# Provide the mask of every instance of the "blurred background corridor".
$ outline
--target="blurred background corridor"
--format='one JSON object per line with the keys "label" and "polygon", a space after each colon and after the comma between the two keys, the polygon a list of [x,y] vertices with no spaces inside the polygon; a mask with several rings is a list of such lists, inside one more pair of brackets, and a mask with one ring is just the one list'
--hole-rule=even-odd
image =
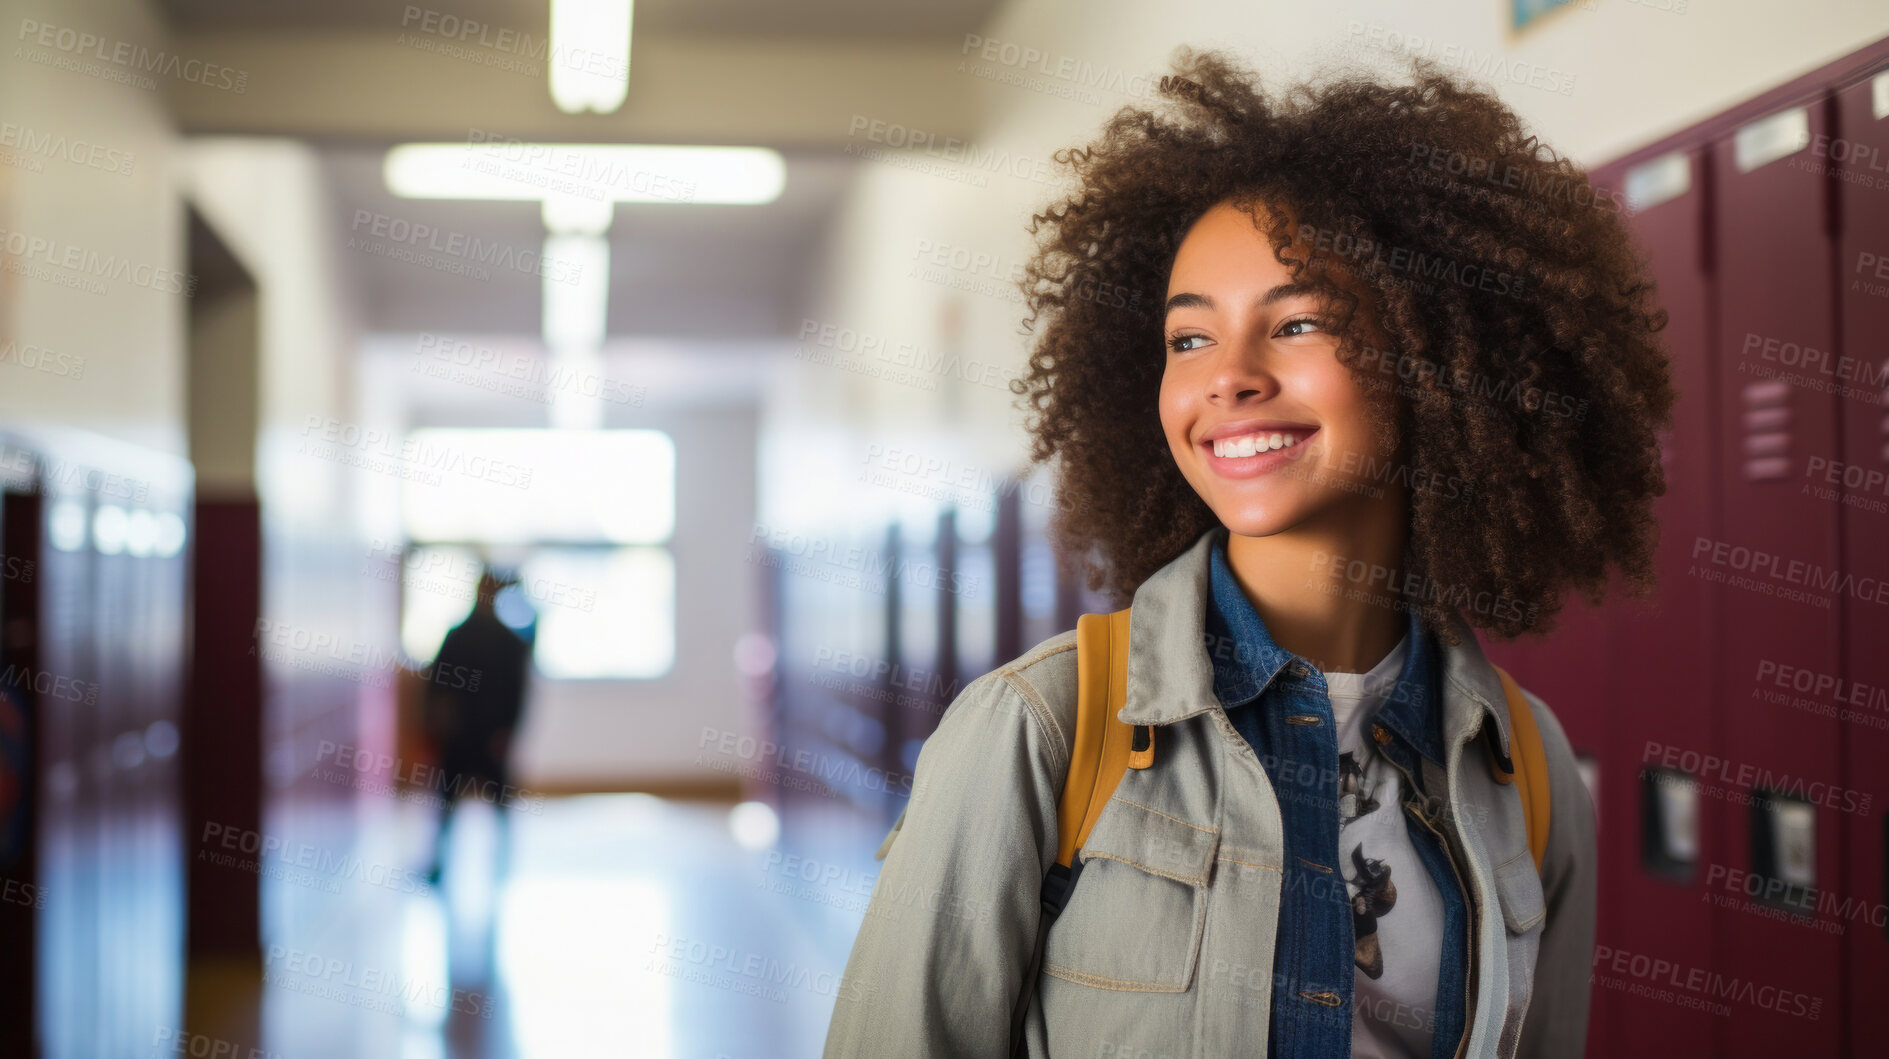
{"label": "blurred background corridor", "polygon": [[[1028,220],[1065,186],[1054,152],[1087,142],[1120,106],[1148,104],[1177,44],[1234,48],[1279,83],[1336,66],[1398,73],[1418,54],[1479,76],[1622,204],[1658,268],[1683,401],[1669,451],[1661,589],[1651,611],[1573,609],[1551,640],[1490,651],[1560,711],[1601,811],[1601,944],[1629,954],[1791,983],[1821,1005],[1815,1020],[1754,1006],[1697,1007],[1597,973],[1589,1055],[1869,1055],[1889,1031],[1888,831],[1878,813],[1810,804],[1774,847],[1703,761],[1749,762],[1889,799],[1889,618],[1856,603],[1803,610],[1686,573],[1695,540],[1731,541],[1881,578],[1889,564],[1889,418],[1889,9],[1877,2],[1639,0],[1376,2],[968,0],[0,0],[0,1011],[0,1056],[816,1057],[878,865],[872,855],[909,794],[918,748],[962,686],[1105,605],[1068,576],[1047,542],[1055,480],[1029,463],[1017,400]],[[1734,870],[1829,890],[1864,912],[1785,918],[1723,885]],[[1746,364],[1818,374],[1817,350],[1842,350],[1865,365],[1854,390],[1782,376],[1754,391]],[[1819,495],[1799,491],[1816,458],[1859,469]],[[1787,688],[1755,656],[1816,678]]]}

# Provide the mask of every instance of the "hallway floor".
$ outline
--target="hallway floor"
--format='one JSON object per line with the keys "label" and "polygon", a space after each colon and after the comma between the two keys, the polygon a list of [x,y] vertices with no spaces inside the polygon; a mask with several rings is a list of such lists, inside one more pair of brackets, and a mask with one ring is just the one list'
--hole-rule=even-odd
{"label": "hallway floor", "polygon": [[707,1059],[818,1057],[841,973],[878,866],[871,856],[884,830],[833,804],[794,811],[795,828],[770,846],[736,841],[729,805],[621,793],[545,800],[537,813],[513,810],[506,867],[498,812],[480,803],[463,806],[454,824],[445,874],[438,890],[424,884],[433,813],[422,806],[369,800],[349,852],[332,873],[282,871],[265,880],[263,981],[255,1000],[237,1001],[209,968],[193,969],[192,1029],[209,1040],[185,1041],[184,1054],[252,1054],[261,1059],[386,1056],[400,1059],[568,1059],[591,1056]]}

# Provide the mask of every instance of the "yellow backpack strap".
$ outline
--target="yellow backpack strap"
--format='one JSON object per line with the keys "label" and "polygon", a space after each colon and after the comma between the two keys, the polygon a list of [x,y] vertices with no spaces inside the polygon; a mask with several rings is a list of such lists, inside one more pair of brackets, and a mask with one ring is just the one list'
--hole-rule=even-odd
{"label": "yellow backpack strap", "polygon": [[1503,668],[1495,666],[1506,696],[1510,725],[1510,750],[1514,773],[1506,773],[1498,762],[1492,766],[1498,782],[1517,784],[1523,802],[1528,846],[1539,873],[1543,862],[1550,824],[1552,800],[1544,745],[1533,714],[1519,686]]}
{"label": "yellow backpack strap", "polygon": [[1048,931],[1062,910],[1082,871],[1075,857],[1116,788],[1125,768],[1147,768],[1153,760],[1153,727],[1148,725],[1129,725],[1115,716],[1125,703],[1126,676],[1129,652],[1129,609],[1107,614],[1084,614],[1079,619],[1077,629],[1078,692],[1075,729],[1068,772],[1058,807],[1058,856],[1043,880],[1037,938],[1012,1014],[1009,1056],[1025,1056],[1023,1024],[1035,991]]}
{"label": "yellow backpack strap", "polygon": [[1075,731],[1069,768],[1058,810],[1059,864],[1069,868],[1127,768],[1144,768],[1153,762],[1152,726],[1131,726],[1115,717],[1125,703],[1126,672],[1129,653],[1129,608],[1109,614],[1084,614],[1078,619],[1077,636],[1078,694]]}

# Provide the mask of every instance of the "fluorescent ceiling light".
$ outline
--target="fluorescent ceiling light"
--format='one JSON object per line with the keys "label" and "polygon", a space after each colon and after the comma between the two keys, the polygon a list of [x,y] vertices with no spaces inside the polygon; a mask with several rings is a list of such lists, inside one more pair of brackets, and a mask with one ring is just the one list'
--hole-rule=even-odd
{"label": "fluorescent ceiling light", "polygon": [[550,11],[550,45],[549,88],[555,104],[565,113],[582,113],[590,109],[606,115],[618,109],[626,97],[629,68],[632,13],[632,0],[552,0]]}
{"label": "fluorescent ceiling light", "polygon": [[553,235],[546,238],[543,250],[544,259],[568,263],[576,275],[574,282],[564,280],[553,270],[546,269],[542,286],[542,335],[547,346],[556,349],[562,347],[593,348],[601,346],[606,331],[609,278],[609,247],[603,236]]}
{"label": "fluorescent ceiling light", "polygon": [[706,204],[766,204],[778,198],[785,184],[785,166],[779,152],[763,147],[523,143],[503,142],[401,144],[389,150],[383,164],[384,179],[391,192],[402,197],[526,201],[564,195],[604,202],[664,202]]}

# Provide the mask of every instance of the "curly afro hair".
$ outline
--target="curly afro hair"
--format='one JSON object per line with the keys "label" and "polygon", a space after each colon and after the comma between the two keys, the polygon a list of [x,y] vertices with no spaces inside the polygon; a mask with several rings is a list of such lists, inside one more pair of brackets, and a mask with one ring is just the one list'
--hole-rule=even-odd
{"label": "curly afro hair", "polygon": [[1253,74],[1222,53],[1179,49],[1156,110],[1123,106],[1089,147],[1056,152],[1077,186],[1029,224],[1037,245],[1021,276],[1034,343],[1027,370],[1010,388],[1026,398],[1033,462],[1059,461],[1059,501],[1051,537],[1092,588],[1125,605],[1140,584],[1219,522],[1172,461],[1156,407],[1165,361],[1162,302],[1175,252],[1193,220],[1229,199],[1263,218],[1278,261],[1337,305],[1338,358],[1375,392],[1410,482],[1465,482],[1452,490],[1413,488],[1401,591],[1427,628],[1452,643],[1457,618],[1501,638],[1551,628],[1570,585],[1598,604],[1613,563],[1636,595],[1653,585],[1654,499],[1665,490],[1658,437],[1676,400],[1666,356],[1654,336],[1667,320],[1622,218],[1623,197],[1591,186],[1584,171],[1537,140],[1494,94],[1418,59],[1406,85],[1346,73],[1269,96]]}

